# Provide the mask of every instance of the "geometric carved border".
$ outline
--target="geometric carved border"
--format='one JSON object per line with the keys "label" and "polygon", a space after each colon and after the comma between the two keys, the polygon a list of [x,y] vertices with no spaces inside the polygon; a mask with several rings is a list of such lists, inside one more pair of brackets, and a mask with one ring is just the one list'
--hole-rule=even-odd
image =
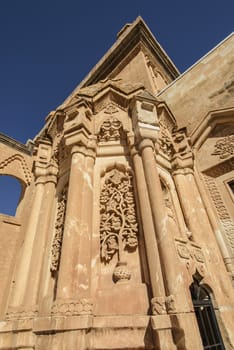
{"label": "geometric carved border", "polygon": [[217,211],[227,242],[233,253],[234,253],[234,225],[229,213],[223,201],[222,197],[216,184],[215,178],[209,176],[203,173],[203,177],[213,203]]}
{"label": "geometric carved border", "polygon": [[[10,164],[15,161],[19,161],[24,175],[24,179],[20,179],[26,183],[26,185],[30,185],[32,178],[31,173],[28,168],[28,167],[24,158],[21,154],[14,154],[6,159],[0,163],[0,169],[4,169]],[[18,177],[16,172],[15,174],[11,174],[14,175],[17,177]],[[2,175],[4,175],[1,170]]]}

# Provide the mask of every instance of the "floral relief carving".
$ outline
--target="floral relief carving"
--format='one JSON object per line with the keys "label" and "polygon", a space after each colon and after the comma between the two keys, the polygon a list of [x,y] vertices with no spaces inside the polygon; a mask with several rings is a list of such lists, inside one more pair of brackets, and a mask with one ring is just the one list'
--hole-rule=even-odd
{"label": "floral relief carving", "polygon": [[160,130],[158,143],[159,141],[159,147],[162,152],[163,153],[170,158],[172,156],[173,152],[173,146],[171,133],[174,127],[174,125],[171,120],[164,115],[161,115],[159,119]]}
{"label": "floral relief carving", "polygon": [[234,135],[229,135],[217,141],[216,142],[214,152],[213,151],[212,155],[219,155],[220,160],[221,159],[225,159],[233,155],[234,153]]}
{"label": "floral relief carving", "polygon": [[100,202],[101,207],[100,211],[101,219],[100,224],[101,262],[108,263],[116,253],[118,257],[118,264],[116,273],[117,279],[130,279],[129,273],[127,272],[125,264],[122,260],[123,251],[132,252],[137,248],[138,244],[137,233],[138,235],[138,227],[136,215],[132,181],[132,175],[127,171],[121,171],[117,169],[112,169],[107,175],[103,187],[101,191]]}
{"label": "floral relief carving", "polygon": [[160,133],[159,142],[159,146],[161,151],[169,157],[171,157],[173,153],[172,139],[167,129],[161,129]]}
{"label": "floral relief carving", "polygon": [[123,138],[124,134],[122,123],[116,118],[111,118],[104,121],[100,129],[98,137],[98,141],[100,142],[115,141],[120,139]]}
{"label": "floral relief carving", "polygon": [[157,315],[166,314],[166,310],[165,299],[164,297],[155,297],[151,299],[151,307],[152,313],[153,315]]}
{"label": "floral relief carving", "polygon": [[63,233],[65,218],[66,209],[67,193],[67,185],[62,192],[58,201],[57,208],[57,214],[55,226],[55,233],[52,244],[52,249],[51,256],[52,254],[51,260],[51,264],[50,269],[52,273],[53,274],[58,271],[61,252],[62,241],[63,237]]}
{"label": "floral relief carving", "polygon": [[[191,273],[197,269],[204,277],[205,269],[205,258],[201,247],[189,241],[175,240],[177,241],[176,246],[178,254],[178,255],[185,263],[187,268],[190,272]],[[167,308],[168,310],[168,306],[167,304]]]}

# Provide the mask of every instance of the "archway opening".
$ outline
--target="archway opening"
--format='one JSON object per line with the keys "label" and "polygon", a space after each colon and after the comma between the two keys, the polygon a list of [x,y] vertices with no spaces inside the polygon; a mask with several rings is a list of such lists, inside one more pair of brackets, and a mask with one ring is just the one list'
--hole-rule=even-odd
{"label": "archway opening", "polygon": [[12,176],[4,175],[0,175],[0,214],[10,215],[11,216],[15,216],[18,205],[22,196],[23,191],[23,187],[19,180],[16,178]]}
{"label": "archway opening", "polygon": [[194,278],[194,283],[190,286],[190,290],[192,298],[195,313],[203,345],[203,349],[208,350],[225,350],[220,331],[218,325],[214,309],[210,295],[208,291]]}

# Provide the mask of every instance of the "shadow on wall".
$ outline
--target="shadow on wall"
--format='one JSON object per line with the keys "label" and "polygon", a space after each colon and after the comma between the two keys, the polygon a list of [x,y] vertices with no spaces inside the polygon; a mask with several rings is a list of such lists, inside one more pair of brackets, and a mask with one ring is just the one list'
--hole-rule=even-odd
{"label": "shadow on wall", "polygon": [[15,216],[16,212],[16,210],[20,201],[23,190],[23,187],[18,179],[14,177],[6,175],[0,175],[0,214],[10,215],[11,216]]}

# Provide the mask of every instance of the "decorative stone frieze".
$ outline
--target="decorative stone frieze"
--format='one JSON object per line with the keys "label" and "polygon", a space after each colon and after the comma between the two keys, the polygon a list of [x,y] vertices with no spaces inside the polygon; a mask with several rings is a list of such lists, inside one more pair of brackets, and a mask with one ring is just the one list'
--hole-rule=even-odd
{"label": "decorative stone frieze", "polygon": [[51,314],[54,316],[76,316],[83,315],[92,314],[93,307],[93,303],[91,299],[81,298],[82,299],[57,300],[53,305],[51,310]]}
{"label": "decorative stone frieze", "polygon": [[32,319],[38,316],[38,306],[36,305],[32,306],[28,306],[24,305],[26,306],[16,307],[9,307],[7,312],[6,314],[6,318],[7,320],[26,319]]}

